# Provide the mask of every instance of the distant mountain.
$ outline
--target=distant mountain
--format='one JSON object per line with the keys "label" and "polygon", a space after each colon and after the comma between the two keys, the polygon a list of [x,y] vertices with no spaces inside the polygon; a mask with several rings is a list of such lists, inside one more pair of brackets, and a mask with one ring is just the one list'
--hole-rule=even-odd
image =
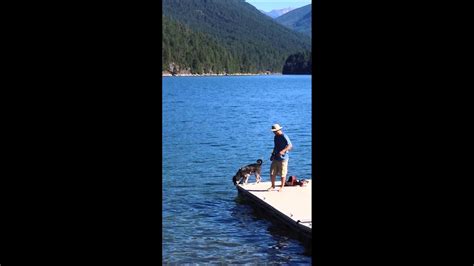
{"label": "distant mountain", "polygon": [[271,18],[276,18],[293,10],[295,9],[291,7],[287,7],[289,8],[277,9],[273,10],[269,12],[267,12],[260,10],[260,11],[268,16],[273,17]]}
{"label": "distant mountain", "polygon": [[163,61],[162,70],[171,72],[185,70],[194,73],[255,73],[267,71],[281,73],[284,64],[289,55],[311,49],[311,39],[307,36],[293,31],[277,23],[243,0],[162,0],[163,12],[163,43],[162,57]]}
{"label": "distant mountain", "polygon": [[311,4],[299,8],[291,11],[275,19],[275,21],[295,31],[300,32],[309,36],[311,36],[312,29],[311,20],[312,22],[312,17]]}

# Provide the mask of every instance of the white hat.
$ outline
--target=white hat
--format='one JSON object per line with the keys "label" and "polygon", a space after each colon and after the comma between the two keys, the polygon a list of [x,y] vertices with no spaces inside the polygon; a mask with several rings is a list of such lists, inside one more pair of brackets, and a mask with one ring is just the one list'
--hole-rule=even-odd
{"label": "white hat", "polygon": [[274,124],[273,126],[272,124],[272,129],[271,130],[275,132],[276,131],[280,130],[283,128],[278,124]]}

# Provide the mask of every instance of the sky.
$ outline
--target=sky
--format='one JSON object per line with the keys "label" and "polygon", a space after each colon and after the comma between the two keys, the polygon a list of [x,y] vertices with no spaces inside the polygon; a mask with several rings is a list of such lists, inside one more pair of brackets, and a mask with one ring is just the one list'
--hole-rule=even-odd
{"label": "sky", "polygon": [[258,9],[268,12],[275,9],[281,9],[289,7],[296,8],[298,8],[312,3],[312,0],[246,0],[246,2],[254,6]]}

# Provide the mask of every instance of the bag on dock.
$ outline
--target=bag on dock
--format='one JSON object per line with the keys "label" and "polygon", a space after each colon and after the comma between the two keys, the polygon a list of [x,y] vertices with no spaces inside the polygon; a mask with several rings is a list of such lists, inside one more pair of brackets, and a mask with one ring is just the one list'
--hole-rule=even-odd
{"label": "bag on dock", "polygon": [[302,187],[307,185],[308,181],[304,179],[299,180],[298,181],[296,176],[289,176],[288,179],[289,180],[285,182],[285,186],[300,186]]}
{"label": "bag on dock", "polygon": [[304,179],[299,180],[297,181],[297,185],[301,186],[302,187],[307,185],[308,181]]}
{"label": "bag on dock", "polygon": [[296,186],[297,184],[297,177],[295,176],[290,176],[289,175],[288,180],[285,184],[287,186]]}

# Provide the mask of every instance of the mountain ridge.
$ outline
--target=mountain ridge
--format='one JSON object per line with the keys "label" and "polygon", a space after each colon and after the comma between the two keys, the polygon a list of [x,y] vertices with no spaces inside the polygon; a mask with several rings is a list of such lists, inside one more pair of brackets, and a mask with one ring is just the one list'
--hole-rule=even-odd
{"label": "mountain ridge", "polygon": [[258,10],[270,17],[274,19],[291,11],[295,9],[296,8],[288,7],[287,8],[279,9],[274,9],[268,12],[262,10]]}
{"label": "mountain ridge", "polygon": [[312,18],[312,5],[310,4],[293,10],[275,19],[276,22],[288,28],[293,30],[307,35],[311,37],[312,29],[312,24],[311,26]]}
{"label": "mountain ridge", "polygon": [[[163,0],[163,16],[170,21],[178,23],[189,29],[189,31],[205,37],[200,38],[216,40],[214,45],[212,41],[204,41],[211,46],[222,47],[225,51],[220,51],[224,54],[218,61],[214,51],[209,51],[204,48],[197,47],[195,43],[185,46],[186,51],[178,52],[181,44],[186,38],[176,31],[167,31],[163,39],[167,39],[162,52],[163,62],[162,69],[169,71],[169,66],[172,62],[177,61],[175,54],[181,55],[178,69],[187,69],[191,72],[204,73],[215,72],[228,73],[253,73],[264,72],[281,73],[284,64],[289,55],[302,51],[307,51],[311,49],[311,39],[303,34],[297,33],[277,23],[267,16],[263,14],[253,6],[241,0]],[[200,70],[193,67],[193,59],[196,66],[201,64]],[[198,52],[200,56],[193,56],[193,52]]]}

